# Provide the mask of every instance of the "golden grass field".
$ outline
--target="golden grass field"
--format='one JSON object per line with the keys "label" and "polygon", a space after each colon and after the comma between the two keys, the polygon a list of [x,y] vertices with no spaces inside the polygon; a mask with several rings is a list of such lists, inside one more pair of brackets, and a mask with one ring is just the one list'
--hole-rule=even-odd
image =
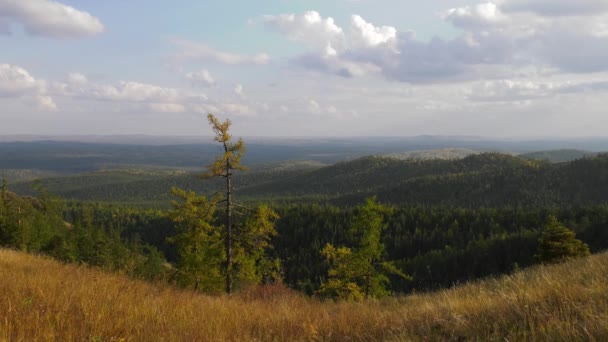
{"label": "golden grass field", "polygon": [[0,250],[0,341],[333,341],[373,341],[377,340],[412,341],[608,341],[608,254],[602,254],[560,265],[534,268],[503,277],[476,282],[445,291],[358,303],[323,302],[300,295],[280,287],[256,289],[229,297],[213,297],[175,289],[168,286],[145,283],[82,266],[66,265],[44,258],[7,250]]}

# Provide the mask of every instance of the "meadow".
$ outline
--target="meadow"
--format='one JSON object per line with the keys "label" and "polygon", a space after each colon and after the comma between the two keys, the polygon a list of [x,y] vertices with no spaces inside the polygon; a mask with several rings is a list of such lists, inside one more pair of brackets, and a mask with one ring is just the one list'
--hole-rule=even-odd
{"label": "meadow", "polygon": [[415,294],[356,303],[323,301],[294,292],[280,285],[253,288],[230,296],[209,296],[160,284],[142,282],[82,265],[67,265],[47,258],[9,250],[0,250],[0,341],[341,341],[366,341],[381,340],[404,341],[477,341],[545,341],[608,340],[608,254],[600,254],[558,265],[534,267],[497,278],[490,278],[436,292]]}

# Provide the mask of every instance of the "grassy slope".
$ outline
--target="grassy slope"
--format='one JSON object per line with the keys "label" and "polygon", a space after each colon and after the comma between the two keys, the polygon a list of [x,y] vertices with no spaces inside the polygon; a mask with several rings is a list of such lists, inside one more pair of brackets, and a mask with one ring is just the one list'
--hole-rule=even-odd
{"label": "grassy slope", "polygon": [[490,279],[431,294],[424,294],[364,303],[324,303],[282,290],[256,290],[231,297],[212,297],[136,281],[83,267],[65,265],[46,259],[12,251],[0,250],[0,340],[51,340],[74,341],[165,340],[169,341],[222,340],[421,340],[429,341],[450,340],[608,340],[608,253],[558,266],[535,268],[497,279]]}

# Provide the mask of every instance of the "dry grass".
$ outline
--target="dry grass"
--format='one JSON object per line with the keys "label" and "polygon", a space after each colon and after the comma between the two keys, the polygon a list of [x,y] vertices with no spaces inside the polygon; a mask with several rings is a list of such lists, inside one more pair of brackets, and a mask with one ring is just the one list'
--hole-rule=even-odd
{"label": "dry grass", "polygon": [[492,279],[440,292],[362,303],[345,303],[321,302],[301,296],[282,288],[255,289],[232,297],[210,297],[159,285],[148,284],[82,267],[61,264],[50,260],[7,250],[0,250],[0,341],[175,341],[326,340],[371,341],[375,340],[426,341],[450,340],[547,341],[608,340],[608,253],[558,266],[536,268],[498,279]]}

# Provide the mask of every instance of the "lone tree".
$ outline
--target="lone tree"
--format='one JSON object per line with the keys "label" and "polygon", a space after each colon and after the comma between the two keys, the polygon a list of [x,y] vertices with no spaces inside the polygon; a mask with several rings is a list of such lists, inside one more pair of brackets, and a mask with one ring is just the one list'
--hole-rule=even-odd
{"label": "lone tree", "polygon": [[246,167],[241,165],[241,159],[246,151],[245,144],[241,138],[235,143],[232,142],[232,137],[228,132],[232,122],[228,119],[221,123],[213,114],[209,113],[208,119],[215,134],[214,140],[222,144],[224,153],[217,157],[213,163],[208,167],[208,171],[203,176],[204,178],[219,177],[224,177],[226,184],[225,192],[226,196],[225,201],[226,205],[225,214],[226,219],[225,228],[225,252],[226,292],[231,294],[233,286],[232,272],[233,264],[232,257],[233,229],[232,210],[233,212],[232,191],[232,185],[231,178],[235,170],[246,170]]}
{"label": "lone tree", "polygon": [[588,245],[577,239],[574,232],[560,223],[556,217],[551,215],[548,218],[541,236],[539,240],[539,246],[537,254],[535,256],[540,262],[553,263],[560,262],[568,259],[588,256],[590,253]]}
{"label": "lone tree", "polygon": [[[214,140],[222,144],[223,151],[208,168],[202,178],[220,177],[225,179],[225,198],[220,191],[209,199],[203,195],[197,195],[193,192],[173,188],[172,193],[179,199],[173,202],[173,208],[168,215],[176,224],[178,234],[169,240],[178,246],[179,259],[174,279],[183,285],[207,292],[221,292],[222,277],[225,282],[225,291],[232,294],[235,281],[239,284],[258,284],[263,281],[268,282],[281,281],[280,259],[268,260],[266,251],[271,248],[270,240],[276,233],[274,225],[279,216],[266,205],[260,205],[254,211],[233,202],[232,176],[235,170],[245,170],[240,161],[245,151],[244,143],[241,138],[234,144],[229,131],[231,120],[220,121],[210,113],[208,119],[216,135]],[[221,204],[225,204],[224,215],[217,215],[217,207]]]}

